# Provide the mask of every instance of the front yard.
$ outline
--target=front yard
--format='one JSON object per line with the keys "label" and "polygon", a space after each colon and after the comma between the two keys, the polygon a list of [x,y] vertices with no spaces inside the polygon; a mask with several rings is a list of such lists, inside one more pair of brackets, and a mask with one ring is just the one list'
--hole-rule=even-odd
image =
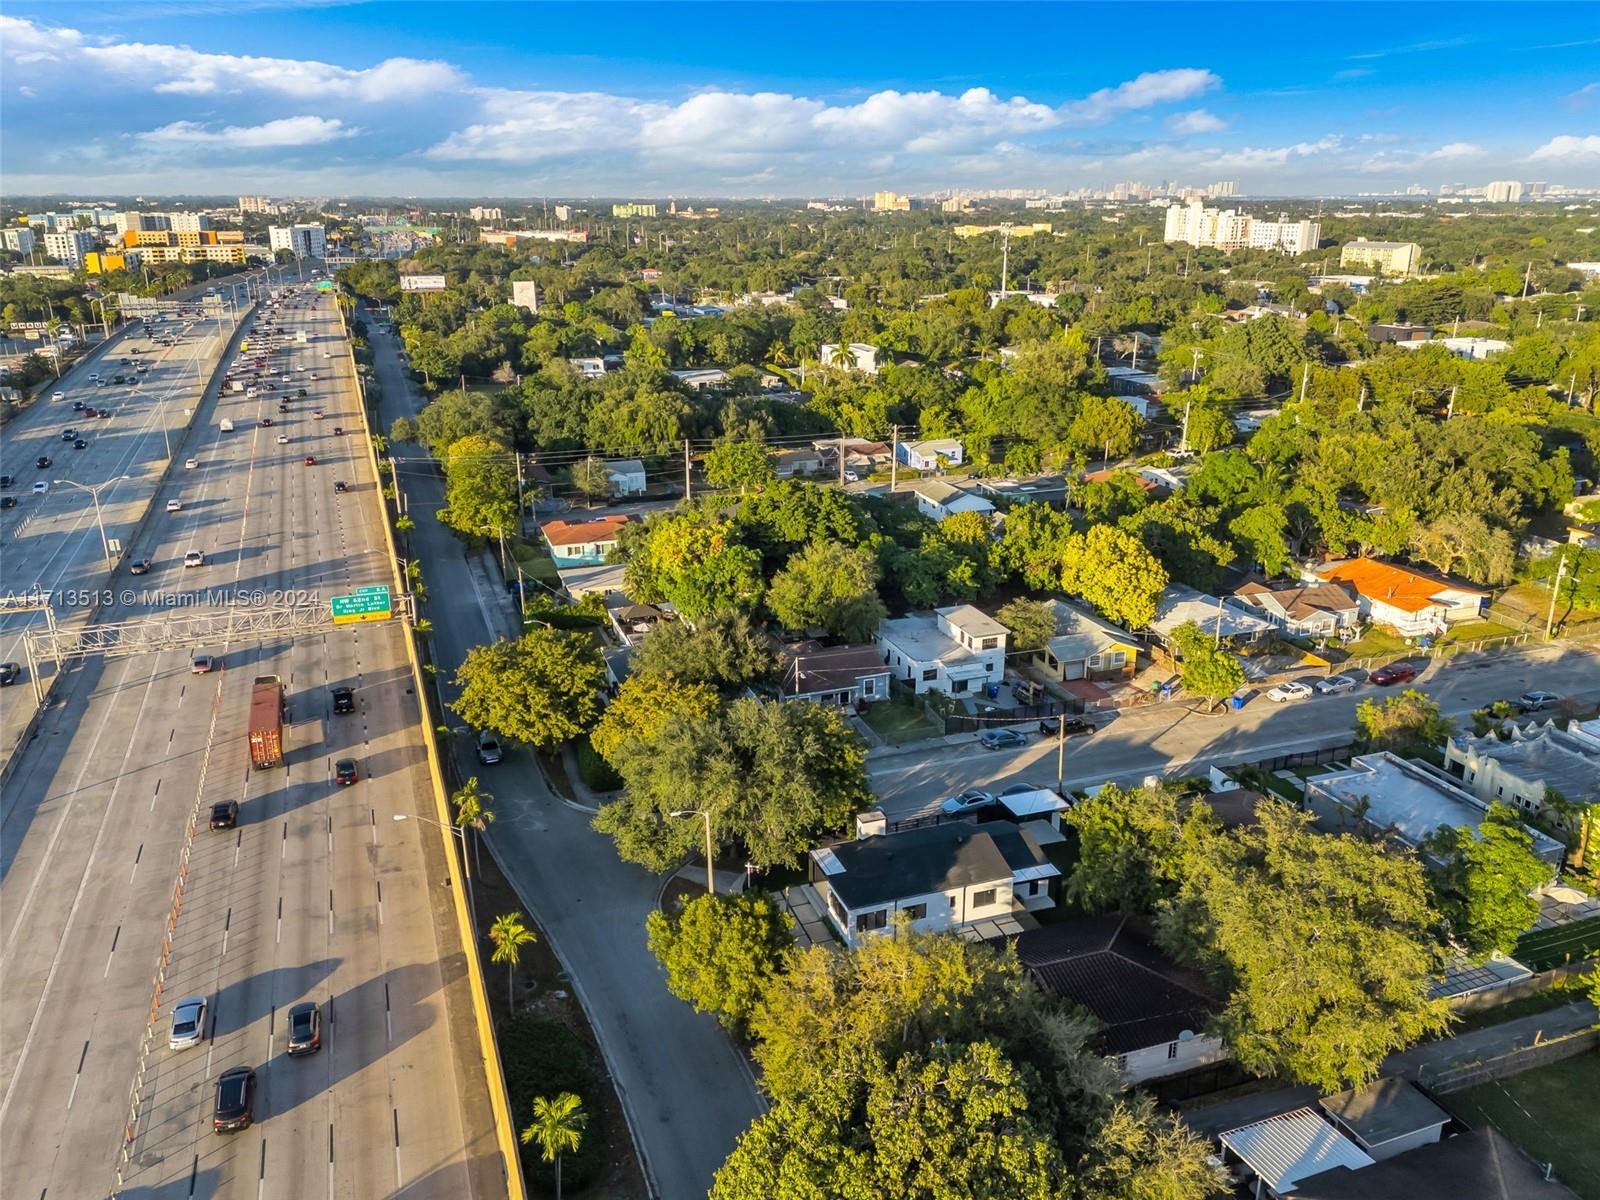
{"label": "front yard", "polygon": [[940,735],[941,731],[926,715],[920,701],[910,701],[897,698],[867,705],[861,714],[863,721],[890,745],[899,745]]}

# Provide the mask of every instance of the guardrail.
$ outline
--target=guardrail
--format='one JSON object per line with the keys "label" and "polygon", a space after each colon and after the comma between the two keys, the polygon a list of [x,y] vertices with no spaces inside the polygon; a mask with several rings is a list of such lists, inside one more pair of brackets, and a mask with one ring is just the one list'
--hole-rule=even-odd
{"label": "guardrail", "polygon": [[[516,1129],[511,1115],[508,1093],[493,1027],[476,938],[466,900],[466,890],[454,827],[436,734],[428,719],[426,680],[417,651],[415,628],[406,628],[403,637],[415,693],[421,708],[419,724],[423,735],[442,848],[449,871],[450,884],[465,961],[497,1140],[502,1156],[508,1191],[513,1200],[524,1200],[525,1194]],[[400,558],[393,534],[388,500],[382,496],[379,462],[360,374],[342,305],[336,292],[333,300],[338,311],[369,461],[379,482],[383,532],[396,594],[406,591],[399,565]]]}

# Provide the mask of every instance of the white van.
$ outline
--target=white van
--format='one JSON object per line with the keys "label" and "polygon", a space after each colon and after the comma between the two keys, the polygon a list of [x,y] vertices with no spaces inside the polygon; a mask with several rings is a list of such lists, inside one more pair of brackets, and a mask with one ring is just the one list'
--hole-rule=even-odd
{"label": "white van", "polygon": [[230,419],[223,419],[220,424],[220,428],[222,432],[230,432],[234,431],[234,422]]}

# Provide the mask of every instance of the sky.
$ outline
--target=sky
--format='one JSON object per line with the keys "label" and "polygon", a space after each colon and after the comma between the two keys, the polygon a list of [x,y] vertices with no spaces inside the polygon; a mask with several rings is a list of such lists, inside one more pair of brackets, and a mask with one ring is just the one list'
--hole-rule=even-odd
{"label": "sky", "polygon": [[1600,187],[1600,4],[1280,3],[1097,4],[906,2],[563,4],[146,0],[136,3],[7,1],[0,23],[0,178],[6,194],[255,194],[469,196],[804,197],[991,187],[1061,190],[1135,180],[1200,185],[1227,179],[1254,195],[1346,194],[1511,179]]}

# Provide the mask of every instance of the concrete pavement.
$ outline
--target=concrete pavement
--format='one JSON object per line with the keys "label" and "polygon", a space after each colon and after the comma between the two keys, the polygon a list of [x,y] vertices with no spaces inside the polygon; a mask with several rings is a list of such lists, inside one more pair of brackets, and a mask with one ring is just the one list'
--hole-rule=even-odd
{"label": "concrete pavement", "polygon": [[[105,1195],[121,1153],[132,1085],[140,1081],[125,1182],[139,1196],[505,1197],[506,1193],[475,1045],[439,838],[412,819],[433,811],[401,629],[389,621],[305,636],[202,645],[71,666],[4,799],[0,870],[0,1147],[8,1194]],[[278,414],[273,391],[254,398],[234,392],[208,402],[176,456],[198,458],[196,470],[172,472],[155,496],[162,509],[129,548],[154,564],[116,605],[122,619],[238,596],[327,598],[387,578],[378,491],[362,446],[331,428],[357,426],[352,382],[330,299],[277,316],[281,328],[307,328],[314,340],[275,356],[275,370],[303,380],[310,396]],[[243,737],[250,682],[258,674],[280,675],[289,694],[285,768],[251,771]],[[254,1128],[222,1138],[209,1130],[214,1078],[231,1065],[252,1066],[261,1081]],[[290,1060],[283,1053],[285,1012],[303,998],[323,1005],[325,1046],[313,1057]],[[187,1051],[165,1047],[173,1003],[191,993],[210,999],[207,1039]],[[214,833],[205,827],[211,803],[238,801],[239,829]],[[146,1029],[164,933],[174,931],[154,1028]],[[354,757],[364,779],[349,789],[332,785],[333,760]],[[334,716],[328,689],[341,683],[356,688],[357,712]],[[220,671],[193,675],[188,657],[198,650],[221,657]],[[189,548],[206,551],[204,568],[180,565]]]}
{"label": "concrete pavement", "polygon": [[[1071,790],[1105,782],[1136,783],[1148,774],[1202,774],[1207,767],[1248,763],[1281,754],[1349,745],[1354,736],[1356,708],[1363,699],[1395,694],[1404,689],[1364,686],[1353,692],[1276,705],[1258,696],[1240,711],[1197,712],[1177,703],[1148,706],[1118,714],[1091,735],[1066,740],[1064,785]],[[873,752],[867,763],[872,784],[889,819],[902,820],[935,812],[941,799],[969,787],[998,788],[1027,780],[1053,787],[1057,777],[1055,740],[1034,735],[1026,746],[1010,752],[978,748],[975,734],[930,740]],[[1600,649],[1592,644],[1551,643],[1500,656],[1457,656],[1434,664],[1412,685],[1432,695],[1444,712],[1466,726],[1471,710],[1535,687],[1589,700],[1600,700]]]}
{"label": "concrete pavement", "polygon": [[[697,1014],[667,991],[661,971],[645,945],[644,918],[655,906],[660,878],[618,860],[610,839],[591,831],[588,814],[569,807],[553,793],[527,751],[514,752],[495,768],[478,765],[467,736],[455,738],[456,763],[462,776],[476,775],[495,798],[496,820],[485,837],[489,847],[560,958],[592,1024],[635,1135],[636,1145],[656,1195],[671,1200],[705,1194],[715,1172],[763,1104],[743,1056],[710,1016]],[[442,483],[419,446],[390,445],[417,529],[410,536],[410,552],[421,561],[430,596],[427,614],[433,622],[432,654],[445,700],[454,698],[453,672],[470,647],[516,631],[515,612],[503,590],[492,594],[466,563],[461,545],[432,515],[443,503]],[[420,403],[402,367],[397,339],[370,326],[385,429],[399,416],[415,416]]]}

